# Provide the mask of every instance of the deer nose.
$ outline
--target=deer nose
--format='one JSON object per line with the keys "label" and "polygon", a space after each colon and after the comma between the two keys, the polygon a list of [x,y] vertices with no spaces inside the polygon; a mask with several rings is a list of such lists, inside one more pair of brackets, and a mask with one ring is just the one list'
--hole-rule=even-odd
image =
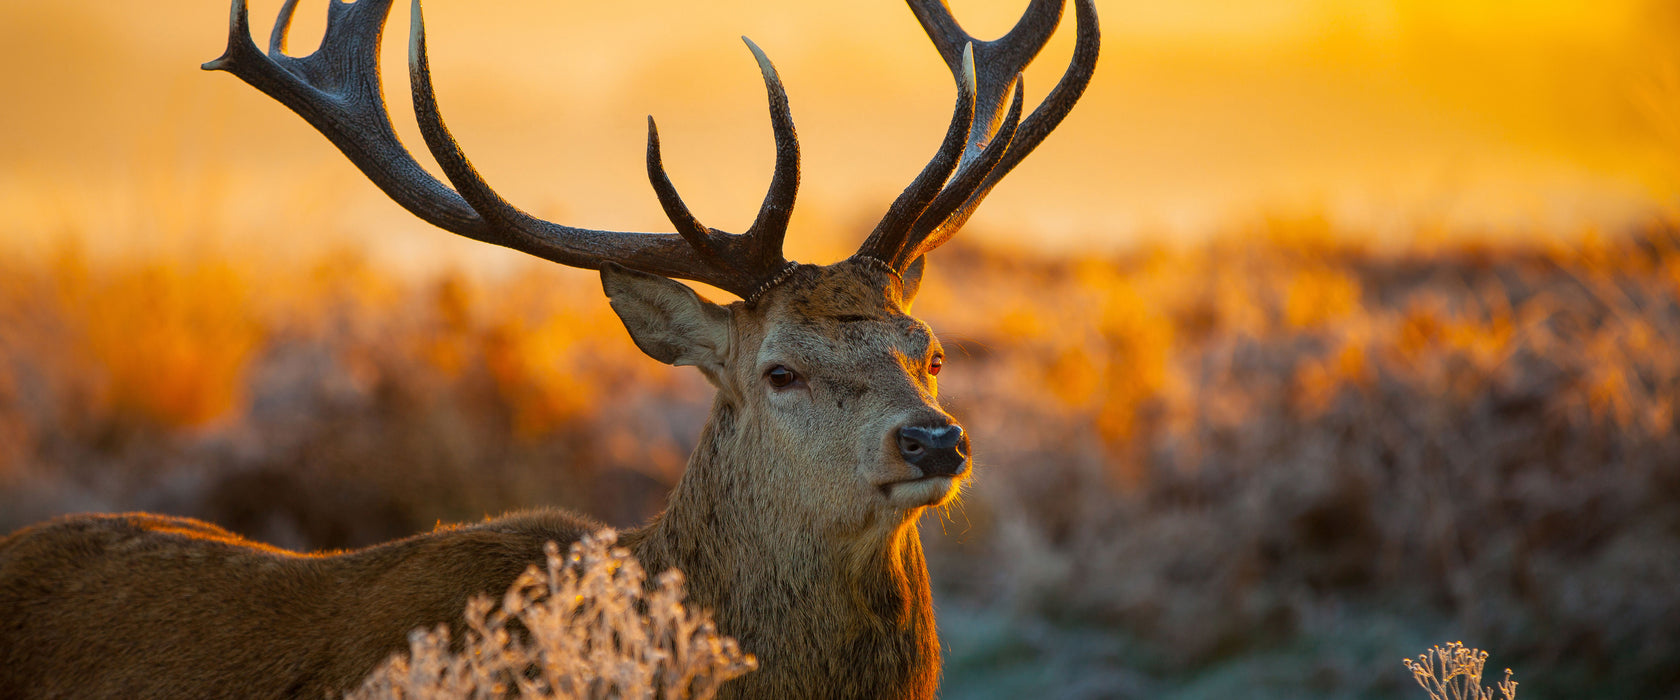
{"label": "deer nose", "polygon": [[951,423],[939,426],[904,426],[897,430],[897,442],[902,456],[906,462],[921,469],[925,476],[958,476],[967,469],[969,444],[962,427]]}

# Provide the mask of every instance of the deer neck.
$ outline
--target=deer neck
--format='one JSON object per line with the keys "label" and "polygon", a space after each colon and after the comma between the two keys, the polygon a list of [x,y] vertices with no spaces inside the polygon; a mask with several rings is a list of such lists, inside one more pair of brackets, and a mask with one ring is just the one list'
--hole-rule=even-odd
{"label": "deer neck", "polygon": [[938,684],[939,654],[926,566],[916,525],[919,512],[868,519],[861,527],[829,527],[772,502],[778,494],[750,481],[765,470],[740,468],[749,460],[764,460],[764,447],[725,398],[720,396],[667,510],[645,528],[627,535],[627,543],[651,573],[677,567],[686,574],[690,604],[713,611],[723,633],[733,636],[760,659],[760,670],[725,686],[723,697],[837,697],[932,698]]}

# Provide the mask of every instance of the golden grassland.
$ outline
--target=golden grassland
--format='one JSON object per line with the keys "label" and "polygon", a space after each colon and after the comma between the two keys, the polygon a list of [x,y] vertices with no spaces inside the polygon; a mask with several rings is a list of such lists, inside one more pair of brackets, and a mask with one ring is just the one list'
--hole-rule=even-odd
{"label": "golden grassland", "polygon": [[[1392,660],[1447,637],[1492,650],[1524,679],[1524,697],[1659,697],[1680,683],[1680,556],[1680,231],[1667,224],[1546,244],[1447,242],[1375,247],[1314,217],[1269,219],[1198,248],[1144,248],[1113,257],[1073,259],[954,243],[938,252],[916,310],[939,330],[952,356],[942,383],[947,403],[976,436],[977,478],[959,505],[929,517],[924,528],[950,656],[946,687],[950,697],[1004,697],[1038,688],[1074,697],[1408,697],[1410,680]],[[708,409],[710,391],[694,373],[662,367],[634,350],[589,273],[522,263],[501,274],[393,274],[349,249],[294,261],[201,255],[93,259],[68,245],[53,255],[0,260],[0,530],[66,511],[152,509],[208,518],[244,534],[291,547],[352,547],[510,508],[542,504],[568,506],[617,525],[633,525],[660,508]]]}

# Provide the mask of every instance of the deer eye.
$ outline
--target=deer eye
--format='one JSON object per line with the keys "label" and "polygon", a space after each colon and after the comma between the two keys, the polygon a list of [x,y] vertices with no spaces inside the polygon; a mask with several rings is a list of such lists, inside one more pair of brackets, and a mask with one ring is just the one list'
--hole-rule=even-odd
{"label": "deer eye", "polygon": [[799,376],[792,370],[782,365],[778,365],[771,368],[766,374],[766,376],[772,386],[776,388],[784,388],[794,383]]}
{"label": "deer eye", "polygon": [[930,361],[928,370],[931,375],[938,375],[942,369],[943,363],[943,355],[935,355]]}

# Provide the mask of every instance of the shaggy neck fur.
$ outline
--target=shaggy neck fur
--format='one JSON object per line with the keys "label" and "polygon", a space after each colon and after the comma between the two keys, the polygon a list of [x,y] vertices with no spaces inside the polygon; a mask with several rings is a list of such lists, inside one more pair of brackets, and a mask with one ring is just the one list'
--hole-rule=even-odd
{"label": "shaggy neck fur", "polygon": [[737,466],[765,454],[758,440],[737,419],[736,409],[720,394],[705,430],[666,512],[644,529],[627,535],[627,542],[650,572],[679,567],[688,578],[690,604],[713,610],[722,632],[733,636],[760,660],[760,670],[723,686],[720,698],[933,698],[941,667],[926,566],[915,522],[920,509],[847,532],[830,532],[786,509],[787,495],[778,496]]}

